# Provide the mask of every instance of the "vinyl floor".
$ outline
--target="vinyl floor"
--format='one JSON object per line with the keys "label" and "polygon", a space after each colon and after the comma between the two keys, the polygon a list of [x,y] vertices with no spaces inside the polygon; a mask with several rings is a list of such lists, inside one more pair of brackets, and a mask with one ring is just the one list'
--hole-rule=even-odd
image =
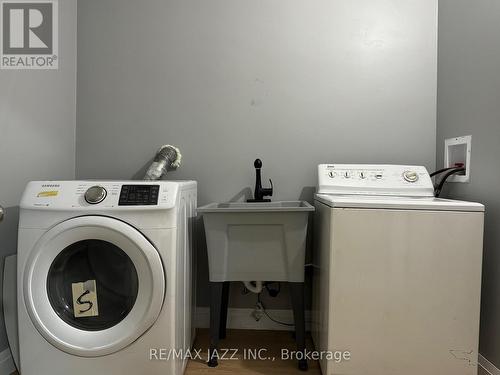
{"label": "vinyl floor", "polygon": [[[221,340],[219,347],[223,349],[233,349],[227,352],[224,360],[219,360],[219,365],[215,368],[209,368],[206,363],[208,356],[209,335],[207,330],[199,330],[194,347],[202,350],[202,360],[193,360],[188,363],[186,375],[228,375],[232,374],[245,375],[291,375],[295,374],[308,375],[321,375],[318,362],[310,361],[308,373],[298,370],[296,360],[281,360],[281,349],[295,350],[295,342],[292,336],[291,332],[281,331],[232,330],[228,330],[226,339]],[[261,352],[261,359],[252,359],[252,349],[266,349]],[[312,350],[312,341],[308,339],[308,347]],[[223,355],[224,351],[219,351],[219,356]]]}

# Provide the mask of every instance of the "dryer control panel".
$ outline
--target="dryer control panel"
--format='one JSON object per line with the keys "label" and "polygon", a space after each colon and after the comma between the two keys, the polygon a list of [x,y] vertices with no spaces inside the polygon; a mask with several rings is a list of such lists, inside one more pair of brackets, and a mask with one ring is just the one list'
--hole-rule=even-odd
{"label": "dryer control panel", "polygon": [[122,185],[118,205],[157,205],[160,187],[159,185]]}
{"label": "dryer control panel", "polygon": [[175,206],[179,192],[179,183],[168,181],[92,181],[34,181],[29,183],[25,191],[20,205],[25,208],[56,209],[65,210],[78,208],[87,209],[115,209],[119,210],[136,209],[140,206],[144,209],[162,209],[171,208]]}
{"label": "dryer control panel", "polygon": [[426,168],[422,166],[394,165],[346,164],[322,164],[318,166],[318,194],[372,195],[397,196],[422,197],[430,197],[434,196],[434,190],[432,181]]}

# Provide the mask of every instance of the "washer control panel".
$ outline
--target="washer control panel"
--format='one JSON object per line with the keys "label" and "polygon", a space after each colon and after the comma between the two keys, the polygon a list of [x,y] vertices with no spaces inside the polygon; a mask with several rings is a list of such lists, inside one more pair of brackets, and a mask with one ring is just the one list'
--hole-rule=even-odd
{"label": "washer control panel", "polygon": [[318,166],[318,194],[341,194],[401,196],[430,197],[434,196],[434,191],[432,182],[428,172],[424,166],[391,165],[347,164],[322,164]]}

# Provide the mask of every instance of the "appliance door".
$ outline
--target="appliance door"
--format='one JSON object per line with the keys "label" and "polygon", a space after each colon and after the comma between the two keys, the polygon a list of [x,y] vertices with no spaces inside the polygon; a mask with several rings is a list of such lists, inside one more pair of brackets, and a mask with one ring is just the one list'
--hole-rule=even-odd
{"label": "appliance door", "polygon": [[150,328],[159,316],[163,304],[165,291],[165,275],[160,255],[154,246],[138,230],[120,220],[99,216],[82,216],[65,221],[48,230],[36,244],[30,255],[24,271],[23,289],[25,306],[34,325],[47,341],[56,347],[70,354],[87,357],[101,356],[117,352],[132,343]]}

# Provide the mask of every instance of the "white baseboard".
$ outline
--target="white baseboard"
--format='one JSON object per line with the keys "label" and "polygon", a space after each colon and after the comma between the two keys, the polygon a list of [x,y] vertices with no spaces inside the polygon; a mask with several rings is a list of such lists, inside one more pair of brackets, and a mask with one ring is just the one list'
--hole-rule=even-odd
{"label": "white baseboard", "polygon": [[481,367],[487,372],[491,375],[500,375],[500,369],[499,369],[492,363],[487,359],[480,354],[479,355],[479,366]]}
{"label": "white baseboard", "polygon": [[[267,330],[284,330],[289,331],[293,330],[293,327],[284,325],[274,322],[265,315],[257,322],[251,315],[254,309],[250,308],[228,308],[228,317],[227,328],[234,329]],[[198,307],[197,306],[194,325],[198,328],[209,328],[210,314],[208,307]],[[292,310],[266,310],[269,315],[274,319],[281,322],[293,323],[293,314]],[[306,326],[306,330],[310,330],[310,311],[306,311],[305,314]]]}
{"label": "white baseboard", "polygon": [[16,371],[16,368],[9,348],[8,348],[1,352],[0,353],[0,375],[9,375]]}

